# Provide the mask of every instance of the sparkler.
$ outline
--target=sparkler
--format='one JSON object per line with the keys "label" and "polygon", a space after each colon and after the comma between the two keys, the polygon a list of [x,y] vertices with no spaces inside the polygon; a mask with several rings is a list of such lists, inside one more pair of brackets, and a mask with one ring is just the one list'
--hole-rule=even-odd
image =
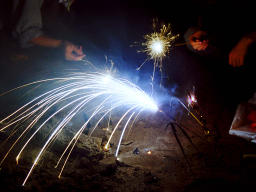
{"label": "sparkler", "polygon": [[188,106],[193,106],[196,102],[197,104],[197,100],[194,94],[190,94],[190,96],[189,94],[187,98]]}
{"label": "sparkler", "polygon": [[[202,113],[199,109],[198,101],[196,97],[195,90],[195,88],[194,85],[192,91],[190,91],[187,97],[187,107],[183,104],[184,108],[188,108],[187,109],[190,115],[200,124],[204,131],[206,135],[209,135],[210,134],[210,130],[207,128],[206,127],[206,121],[203,117]],[[193,110],[194,110],[197,115],[198,117],[199,115],[199,118],[195,117],[197,116],[195,115],[190,111]]]}
{"label": "sparkler", "polygon": [[192,91],[189,92],[187,98],[188,107],[192,107],[193,108],[197,103],[197,99],[195,93],[195,88],[194,85]]}
{"label": "sparkler", "polygon": [[[54,82],[58,84],[55,87],[44,93],[36,97],[2,120],[0,122],[3,125],[0,129],[1,132],[8,130],[15,132],[19,129],[23,129],[4,156],[0,164],[1,165],[13,149],[22,139],[26,138],[25,143],[21,148],[16,158],[17,164],[21,155],[38,133],[53,118],[62,112],[65,112],[65,116],[53,129],[41,148],[34,161],[22,185],[25,185],[32,172],[51,143],[54,142],[70,121],[80,112],[85,112],[89,114],[88,120],[77,130],[60,157],[55,168],[57,168],[65,156],[66,156],[62,167],[59,176],[60,177],[69,157],[79,138],[90,122],[95,122],[93,127],[89,134],[90,137],[101,121],[113,111],[119,111],[125,109],[113,130],[105,147],[108,148],[112,137],[123,121],[126,121],[120,137],[115,155],[117,157],[122,139],[127,127],[133,118],[137,118],[137,114],[141,113],[141,111],[149,111],[154,112],[158,111],[158,107],[152,98],[136,85],[125,79],[114,77],[110,74],[94,72],[96,73],[74,73],[66,77],[49,79],[38,81],[22,86],[20,88],[33,84]],[[12,126],[23,124],[27,126],[21,126],[16,129]],[[52,109],[57,106],[59,107],[53,113]],[[28,138],[24,136],[29,135]]]}
{"label": "sparkler", "polygon": [[188,109],[188,108],[182,101],[178,99],[179,103],[185,108],[183,109],[186,109],[191,116],[197,121],[199,125],[203,127],[204,125],[192,112],[192,111]]}
{"label": "sparkler", "polygon": [[152,77],[152,81],[154,80],[154,76],[156,68],[157,68],[162,72],[163,65],[162,62],[163,58],[167,56],[169,53],[171,47],[175,40],[179,35],[174,35],[171,30],[171,26],[170,24],[162,26],[158,32],[157,25],[157,21],[153,19],[153,26],[154,32],[150,34],[148,34],[144,36],[145,42],[141,43],[144,48],[144,49],[137,52],[143,52],[147,54],[148,56],[144,63],[141,64],[136,70],[140,70],[143,65],[144,65],[146,61],[151,60],[153,60],[154,64],[153,63],[154,67]]}

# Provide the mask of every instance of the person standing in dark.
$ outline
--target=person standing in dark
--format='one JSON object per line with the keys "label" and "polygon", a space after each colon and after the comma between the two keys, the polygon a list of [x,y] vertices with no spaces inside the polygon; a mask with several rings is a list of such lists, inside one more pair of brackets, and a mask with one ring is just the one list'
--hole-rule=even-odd
{"label": "person standing in dark", "polygon": [[254,91],[256,90],[254,76],[254,71],[253,69],[256,62],[254,56],[256,50],[254,45],[256,41],[256,26],[255,22],[251,22],[254,18],[254,7],[250,1],[241,1],[237,2],[229,1],[224,2],[216,0],[217,1],[211,1],[205,4],[203,2],[193,9],[194,13],[194,17],[198,18],[198,22],[190,27],[184,35],[185,40],[189,49],[190,50],[198,55],[203,55],[210,58],[215,57],[214,64],[209,58],[207,65],[213,65],[215,75],[219,85],[218,86],[223,88],[220,90],[228,96],[230,100],[235,99],[237,102],[247,100],[252,96]]}
{"label": "person standing in dark", "polygon": [[[77,46],[70,42],[59,38],[54,38],[47,35],[46,34],[43,28],[45,27],[44,19],[42,15],[42,8],[44,3],[47,3],[47,0],[14,0],[11,2],[11,24],[10,29],[11,27],[12,34],[19,43],[20,47],[25,48],[35,45],[48,48],[62,49],[64,53],[64,59],[72,61],[78,61],[84,58],[85,56],[82,50],[82,46]],[[74,1],[75,0],[61,0],[58,2],[59,6],[64,5],[68,10]],[[56,30],[58,30],[58,26],[56,23]],[[49,12],[45,11],[49,14]]]}

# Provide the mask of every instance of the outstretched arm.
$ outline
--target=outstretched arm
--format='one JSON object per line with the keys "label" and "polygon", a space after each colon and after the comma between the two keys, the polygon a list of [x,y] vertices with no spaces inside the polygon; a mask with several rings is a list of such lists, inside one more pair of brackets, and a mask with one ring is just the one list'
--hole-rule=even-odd
{"label": "outstretched arm", "polygon": [[247,53],[249,47],[252,43],[256,41],[256,32],[253,32],[249,34],[242,37],[240,40],[230,52],[229,55],[229,64],[234,67],[239,67],[244,65],[244,60]]}
{"label": "outstretched arm", "polygon": [[82,48],[81,46],[79,47],[67,41],[54,39],[43,35],[40,36],[35,38],[34,38],[29,42],[33,43],[33,44],[45,47],[60,48],[64,48],[65,59],[71,61],[78,61],[84,58],[85,56],[85,55],[82,50]]}

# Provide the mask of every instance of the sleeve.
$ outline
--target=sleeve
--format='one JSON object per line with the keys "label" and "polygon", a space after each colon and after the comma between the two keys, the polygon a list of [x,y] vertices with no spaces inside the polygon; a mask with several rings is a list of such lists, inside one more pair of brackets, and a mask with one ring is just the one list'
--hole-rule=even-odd
{"label": "sleeve", "polygon": [[18,0],[14,0],[24,3],[20,6],[21,8],[20,17],[19,17],[14,30],[14,34],[18,39],[21,47],[29,47],[33,45],[30,42],[32,39],[42,35],[43,34],[42,29],[42,23],[41,8],[43,1],[44,0],[26,0],[22,1]]}

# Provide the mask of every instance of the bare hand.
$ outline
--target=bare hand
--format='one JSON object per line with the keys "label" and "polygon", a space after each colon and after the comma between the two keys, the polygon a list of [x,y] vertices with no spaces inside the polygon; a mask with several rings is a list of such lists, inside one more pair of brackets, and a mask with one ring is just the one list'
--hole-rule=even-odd
{"label": "bare hand", "polygon": [[248,47],[250,44],[252,40],[248,38],[245,37],[241,39],[231,51],[229,54],[229,64],[233,66],[234,67],[239,67],[244,65],[244,60],[247,53]]}
{"label": "bare hand", "polygon": [[82,47],[81,46],[79,47],[69,42],[65,42],[65,59],[71,61],[78,61],[82,60],[85,56],[85,55],[82,50]]}
{"label": "bare hand", "polygon": [[193,49],[199,51],[203,51],[207,48],[209,44],[209,40],[207,39],[205,39],[201,38],[205,36],[208,34],[204,31],[198,31],[194,33],[189,37],[189,42]]}

